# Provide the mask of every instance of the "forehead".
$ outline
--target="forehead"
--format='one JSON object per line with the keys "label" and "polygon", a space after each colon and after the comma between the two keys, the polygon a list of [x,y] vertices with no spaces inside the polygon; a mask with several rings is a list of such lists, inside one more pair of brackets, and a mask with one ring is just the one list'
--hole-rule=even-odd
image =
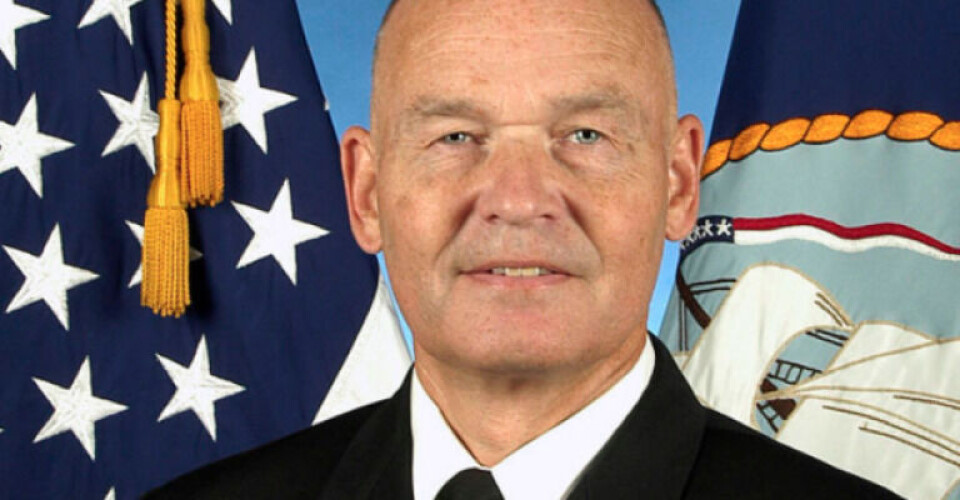
{"label": "forehead", "polygon": [[642,0],[608,0],[592,3],[561,0],[406,0],[397,5],[381,35],[375,74],[375,100],[389,99],[410,92],[456,93],[456,97],[472,98],[470,92],[489,99],[491,88],[522,86],[560,98],[562,88],[574,93],[598,90],[607,94],[640,94],[668,101],[672,79],[668,48],[654,11]]}

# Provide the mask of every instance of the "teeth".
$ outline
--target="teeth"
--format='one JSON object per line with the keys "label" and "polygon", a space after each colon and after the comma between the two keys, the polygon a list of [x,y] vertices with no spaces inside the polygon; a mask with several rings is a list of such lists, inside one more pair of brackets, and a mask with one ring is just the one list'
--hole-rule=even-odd
{"label": "teeth", "polygon": [[534,277],[552,274],[551,270],[539,267],[527,267],[521,268],[503,267],[492,268],[491,273],[497,275],[502,275],[510,277]]}

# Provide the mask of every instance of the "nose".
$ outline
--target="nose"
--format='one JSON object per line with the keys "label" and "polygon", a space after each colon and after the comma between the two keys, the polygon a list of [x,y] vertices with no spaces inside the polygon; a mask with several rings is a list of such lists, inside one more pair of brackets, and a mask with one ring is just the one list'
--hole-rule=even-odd
{"label": "nose", "polygon": [[489,156],[486,163],[483,167],[484,177],[483,187],[476,200],[476,208],[483,220],[489,223],[521,226],[553,221],[558,217],[563,209],[563,203],[553,159],[548,151],[543,146],[532,141],[523,141],[518,140],[502,145]]}

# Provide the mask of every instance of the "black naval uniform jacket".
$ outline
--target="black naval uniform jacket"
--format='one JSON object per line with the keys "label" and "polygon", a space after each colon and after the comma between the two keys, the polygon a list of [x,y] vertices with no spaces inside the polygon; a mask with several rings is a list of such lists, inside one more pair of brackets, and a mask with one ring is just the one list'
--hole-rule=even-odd
{"label": "black naval uniform jacket", "polygon": [[[656,356],[655,368],[648,387],[619,428],[585,470],[569,498],[574,499],[681,499],[707,498],[732,499],[806,499],[899,498],[887,490],[785,446],[700,404],[665,347],[654,336],[649,337]],[[149,499],[260,499],[412,499],[412,443],[409,416],[409,375],[397,393],[391,398],[348,413],[269,444],[194,471],[148,494]]]}

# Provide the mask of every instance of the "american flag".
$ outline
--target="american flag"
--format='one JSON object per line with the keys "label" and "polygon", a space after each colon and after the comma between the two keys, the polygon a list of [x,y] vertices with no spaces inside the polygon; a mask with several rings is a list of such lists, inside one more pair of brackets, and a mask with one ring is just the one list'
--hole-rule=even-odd
{"label": "american flag", "polygon": [[[306,427],[319,417],[389,393],[409,361],[383,290],[376,260],[359,251],[349,232],[335,138],[293,1],[211,0],[206,9],[211,32],[211,63],[220,83],[225,145],[225,202],[190,212],[193,305],[181,319],[159,318],[140,305],[140,261],[146,191],[155,169],[152,139],[159,125],[155,109],[163,82],[164,8],[162,0],[0,0],[0,315],[0,498],[130,498],[203,464]],[[343,364],[362,362],[364,348],[378,358],[378,365],[348,371],[363,378],[359,394],[345,374],[335,381]]]}

